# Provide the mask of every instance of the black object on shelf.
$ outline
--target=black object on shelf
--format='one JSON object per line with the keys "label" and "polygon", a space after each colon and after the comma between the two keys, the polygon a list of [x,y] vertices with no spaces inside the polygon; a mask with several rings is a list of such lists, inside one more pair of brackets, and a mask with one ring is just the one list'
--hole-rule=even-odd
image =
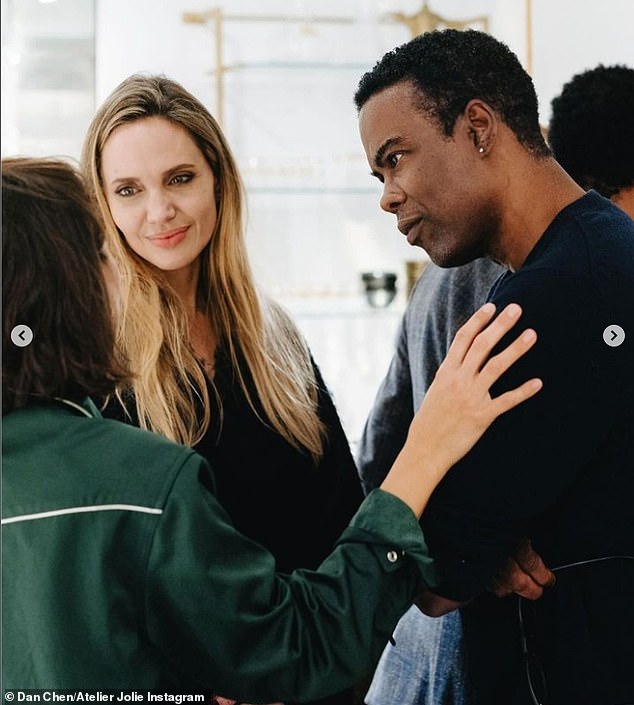
{"label": "black object on shelf", "polygon": [[394,299],[396,295],[396,286],[397,274],[390,272],[363,272],[362,279],[365,287],[365,291],[368,302],[372,307],[379,308],[388,306]]}

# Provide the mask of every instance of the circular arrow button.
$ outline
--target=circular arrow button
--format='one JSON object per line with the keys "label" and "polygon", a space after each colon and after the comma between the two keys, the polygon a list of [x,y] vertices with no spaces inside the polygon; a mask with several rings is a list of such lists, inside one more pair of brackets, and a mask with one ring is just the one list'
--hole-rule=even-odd
{"label": "circular arrow button", "polygon": [[606,344],[611,347],[618,347],[625,341],[625,331],[620,325],[612,324],[605,328],[603,332],[603,339]]}
{"label": "circular arrow button", "polygon": [[11,339],[14,345],[18,347],[26,347],[31,343],[34,337],[33,332],[28,325],[20,324],[11,329]]}

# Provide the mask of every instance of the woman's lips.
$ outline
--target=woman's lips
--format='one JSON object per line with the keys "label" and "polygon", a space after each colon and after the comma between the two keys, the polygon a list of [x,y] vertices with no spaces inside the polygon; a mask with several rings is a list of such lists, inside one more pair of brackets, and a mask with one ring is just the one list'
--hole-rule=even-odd
{"label": "woman's lips", "polygon": [[176,247],[185,237],[188,228],[186,227],[181,228],[157,235],[149,237],[148,239],[152,244],[162,248],[169,248]]}

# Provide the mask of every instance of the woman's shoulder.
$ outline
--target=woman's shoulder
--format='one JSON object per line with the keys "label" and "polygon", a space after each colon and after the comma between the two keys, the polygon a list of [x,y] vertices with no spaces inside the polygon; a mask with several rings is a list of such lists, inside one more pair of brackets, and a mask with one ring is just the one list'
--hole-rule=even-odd
{"label": "woman's shoulder", "polygon": [[177,443],[157,433],[137,427],[129,419],[124,422],[117,418],[107,418],[102,415],[95,419],[98,424],[98,429],[91,434],[95,455],[104,458],[109,463],[117,463],[126,468],[133,469],[142,474],[146,468],[151,474],[162,468],[166,469],[182,465],[193,453],[192,449]]}
{"label": "woman's shoulder", "polygon": [[5,419],[5,431],[10,442],[6,458],[14,477],[19,477],[24,486],[41,486],[49,488],[41,495],[50,498],[78,492],[84,497],[90,496],[93,504],[143,504],[144,499],[156,499],[164,496],[180,471],[187,466],[196,466],[194,451],[155,434],[109,419],[105,419],[97,413],[84,413],[79,404],[68,406],[52,404],[18,410]]}

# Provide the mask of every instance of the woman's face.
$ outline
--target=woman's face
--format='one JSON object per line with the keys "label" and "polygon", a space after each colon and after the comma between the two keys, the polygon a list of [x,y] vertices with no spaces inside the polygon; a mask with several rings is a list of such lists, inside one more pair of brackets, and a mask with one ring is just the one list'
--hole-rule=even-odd
{"label": "woman's face", "polygon": [[146,117],[117,127],[106,141],[102,153],[101,173],[105,194],[113,219],[129,245],[138,255],[168,274],[196,276],[198,269],[198,257],[210,240],[217,221],[214,175],[204,156],[186,129],[162,117]]}

